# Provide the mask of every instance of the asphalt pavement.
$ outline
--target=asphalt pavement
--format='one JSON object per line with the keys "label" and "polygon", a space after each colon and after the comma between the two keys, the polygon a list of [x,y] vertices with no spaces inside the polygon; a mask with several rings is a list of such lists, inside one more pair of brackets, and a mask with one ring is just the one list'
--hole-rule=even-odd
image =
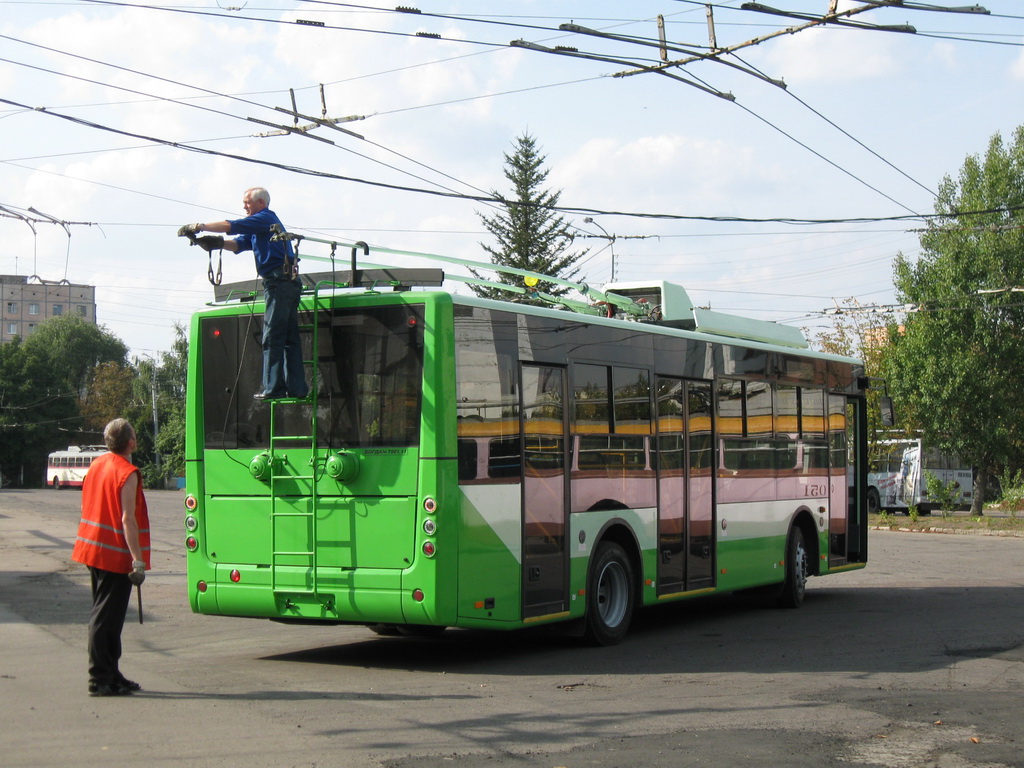
{"label": "asphalt pavement", "polygon": [[769,610],[752,600],[724,597],[644,610],[622,646],[590,649],[569,638],[545,632],[492,633],[450,629],[437,639],[380,638],[361,627],[312,627],[191,614],[185,596],[181,492],[151,492],[155,565],[143,588],[144,624],[139,625],[134,597],[125,629],[123,671],[146,688],[135,697],[99,699],[87,696],[85,629],[89,607],[88,572],[68,559],[78,520],[78,491],[0,491],[0,766],[7,768],[155,766],[196,767],[342,766],[346,768],[621,768],[772,766],[999,768],[1024,766],[1024,539],[871,531],[868,569],[812,581],[802,610]]}

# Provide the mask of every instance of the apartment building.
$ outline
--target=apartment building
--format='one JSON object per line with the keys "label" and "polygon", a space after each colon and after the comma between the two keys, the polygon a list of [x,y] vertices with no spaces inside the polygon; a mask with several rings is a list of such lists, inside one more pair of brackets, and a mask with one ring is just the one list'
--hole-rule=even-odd
{"label": "apartment building", "polygon": [[95,286],[72,284],[66,280],[48,281],[34,276],[0,275],[0,312],[0,343],[5,343],[17,336],[26,337],[32,333],[38,323],[49,318],[68,314],[75,315],[91,323],[96,324]]}

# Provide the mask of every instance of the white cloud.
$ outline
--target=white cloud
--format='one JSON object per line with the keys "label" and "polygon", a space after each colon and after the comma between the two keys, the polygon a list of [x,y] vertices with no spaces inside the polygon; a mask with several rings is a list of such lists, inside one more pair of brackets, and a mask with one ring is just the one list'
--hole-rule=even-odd
{"label": "white cloud", "polygon": [[1019,80],[1024,80],[1024,51],[1018,55],[1011,65],[1010,71],[1013,78]]}
{"label": "white cloud", "polygon": [[691,210],[697,213],[733,208],[735,199],[749,197],[751,186],[759,186],[783,175],[778,169],[754,161],[754,148],[722,140],[671,134],[662,134],[623,141],[610,138],[591,139],[570,157],[558,160],[550,178],[553,187],[565,190],[564,198],[598,207],[621,205],[626,200],[630,210],[677,211]]}
{"label": "white cloud", "polygon": [[896,35],[869,34],[859,30],[830,28],[826,29],[814,28],[773,40],[765,50],[760,69],[772,77],[783,79],[793,88],[804,84],[827,82],[835,85],[881,77],[896,78],[905,70],[901,59],[907,54],[897,46]]}
{"label": "white cloud", "polygon": [[930,51],[927,57],[928,61],[945,71],[953,72],[963,67],[964,64],[961,58],[959,49],[952,42],[937,42]]}

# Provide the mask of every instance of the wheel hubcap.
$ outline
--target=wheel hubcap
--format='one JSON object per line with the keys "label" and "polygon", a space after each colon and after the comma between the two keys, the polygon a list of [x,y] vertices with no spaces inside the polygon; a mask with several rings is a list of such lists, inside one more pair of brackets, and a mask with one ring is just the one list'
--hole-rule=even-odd
{"label": "wheel hubcap", "polygon": [[628,605],[628,582],[625,570],[619,562],[612,562],[605,565],[599,576],[598,585],[598,611],[602,621],[607,627],[617,627],[624,619]]}
{"label": "wheel hubcap", "polygon": [[798,593],[801,597],[805,591],[808,575],[807,550],[803,543],[799,541],[795,554],[795,585]]}

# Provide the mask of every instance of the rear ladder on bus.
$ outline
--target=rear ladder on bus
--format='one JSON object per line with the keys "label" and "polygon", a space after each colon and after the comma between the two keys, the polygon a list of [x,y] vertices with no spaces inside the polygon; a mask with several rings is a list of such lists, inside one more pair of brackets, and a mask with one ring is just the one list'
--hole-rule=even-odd
{"label": "rear ladder on bus", "polygon": [[[304,371],[308,365],[310,372],[310,386],[307,398],[271,400],[269,449],[270,473],[269,477],[271,508],[271,587],[275,595],[309,595],[331,609],[332,597],[321,597],[318,575],[318,522],[320,507],[319,481],[322,476],[327,457],[319,455],[317,445],[318,417],[318,388],[319,312],[330,308],[319,293],[323,284],[319,283],[313,289],[312,305],[308,312],[312,319],[312,323],[300,324],[300,332],[304,330],[312,332],[311,358],[303,361]],[[278,405],[310,403],[309,434],[287,435],[278,434]],[[308,549],[283,548],[279,541],[279,524],[285,519],[305,519]],[[283,565],[282,560],[305,559],[304,567],[309,568],[309,578],[305,587],[281,583],[279,570]],[[295,475],[287,471],[287,447],[309,448],[308,473]],[[284,495],[283,488],[295,488],[296,483],[308,483],[309,492],[304,498],[298,494],[290,500]],[[296,505],[305,506],[304,511]]]}

